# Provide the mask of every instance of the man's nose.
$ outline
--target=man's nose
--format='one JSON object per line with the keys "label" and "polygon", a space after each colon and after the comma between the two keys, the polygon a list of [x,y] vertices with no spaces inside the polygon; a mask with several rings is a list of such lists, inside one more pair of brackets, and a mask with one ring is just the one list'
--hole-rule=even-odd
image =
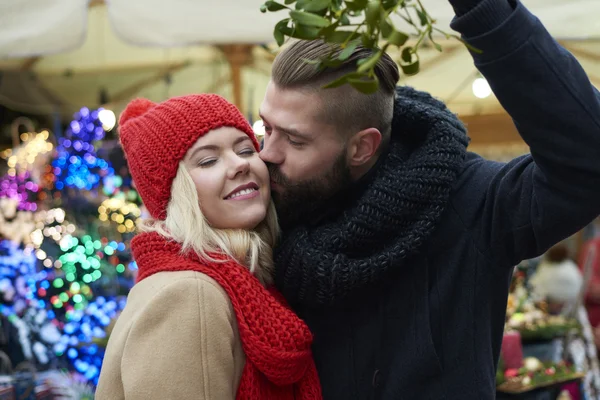
{"label": "man's nose", "polygon": [[283,163],[285,156],[283,152],[277,147],[275,142],[271,139],[267,139],[265,138],[262,149],[259,154],[260,157],[264,162],[278,165]]}

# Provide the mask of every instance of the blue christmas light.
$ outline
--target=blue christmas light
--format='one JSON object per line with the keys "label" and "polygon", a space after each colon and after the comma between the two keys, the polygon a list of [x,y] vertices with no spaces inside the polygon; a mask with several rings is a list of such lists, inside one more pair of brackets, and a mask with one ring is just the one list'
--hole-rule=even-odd
{"label": "blue christmas light", "polygon": [[2,313],[6,315],[14,314],[25,307],[38,306],[35,304],[36,264],[36,258],[33,252],[21,249],[18,244],[12,241],[4,240],[0,242],[0,296],[4,297],[6,302]]}
{"label": "blue christmas light", "polygon": [[105,132],[98,117],[98,110],[92,111],[84,107],[74,117],[65,133],[65,137],[59,139],[57,149],[57,157],[52,163],[53,171],[57,178],[55,184],[56,189],[61,190],[68,186],[84,190],[90,190],[97,187],[103,178],[114,175],[114,170],[107,161],[97,156],[93,142],[101,140],[105,137]]}
{"label": "blue christmas light", "polygon": [[69,310],[66,315],[68,321],[64,326],[62,339],[54,347],[55,354],[59,355],[66,354],[75,369],[84,375],[89,382],[97,384],[104,353],[104,347],[99,346],[95,341],[106,339],[106,327],[117,317],[118,313],[124,309],[126,302],[126,297],[112,298],[106,298],[98,295],[85,309]]}

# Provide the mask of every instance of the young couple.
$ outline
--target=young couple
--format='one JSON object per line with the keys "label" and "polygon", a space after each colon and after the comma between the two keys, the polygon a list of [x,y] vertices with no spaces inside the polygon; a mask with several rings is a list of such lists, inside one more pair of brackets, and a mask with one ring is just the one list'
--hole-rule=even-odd
{"label": "young couple", "polygon": [[495,371],[500,352],[509,282],[514,264],[536,256],[600,215],[600,96],[574,58],[551,38],[539,21],[517,0],[450,0],[457,15],[451,26],[482,53],[473,54],[475,63],[531,148],[531,153],[507,163],[490,162],[466,151],[468,141],[463,124],[440,102],[425,93],[397,85],[399,74],[395,63],[385,55],[376,68],[381,90],[367,97],[349,87],[321,90],[323,84],[353,69],[357,60],[370,54],[359,47],[340,69],[319,71],[301,60],[327,55],[330,47],[319,42],[296,41],[277,56],[260,113],[267,131],[262,152],[251,129],[239,111],[217,95],[197,95],[174,98],[159,104],[135,99],[120,117],[120,138],[137,188],[152,217],[132,242],[132,251],[139,267],[139,278],[109,340],[96,399],[419,399],[495,399]]}

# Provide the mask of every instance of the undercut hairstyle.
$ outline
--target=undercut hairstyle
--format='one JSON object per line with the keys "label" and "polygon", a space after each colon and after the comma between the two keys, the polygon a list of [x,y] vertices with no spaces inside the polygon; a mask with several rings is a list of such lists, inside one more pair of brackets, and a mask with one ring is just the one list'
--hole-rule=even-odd
{"label": "undercut hairstyle", "polygon": [[352,134],[371,127],[377,128],[382,134],[384,144],[389,142],[396,86],[400,77],[398,66],[388,54],[384,53],[373,69],[380,83],[378,91],[369,95],[361,93],[348,84],[332,89],[323,89],[324,85],[346,74],[356,70],[358,61],[370,57],[375,52],[359,45],[350,56],[337,67],[321,67],[306,60],[321,60],[329,56],[336,59],[343,49],[338,45],[325,42],[321,40],[295,40],[285,47],[276,57],[272,66],[272,82],[281,89],[294,89],[318,92],[321,98],[323,111],[321,117],[328,123],[336,127],[341,133]]}

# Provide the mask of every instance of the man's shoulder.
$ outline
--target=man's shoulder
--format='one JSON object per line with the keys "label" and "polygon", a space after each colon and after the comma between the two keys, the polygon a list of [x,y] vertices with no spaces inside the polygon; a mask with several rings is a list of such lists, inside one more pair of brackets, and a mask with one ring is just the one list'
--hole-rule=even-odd
{"label": "man's shoulder", "polygon": [[508,162],[504,162],[489,160],[474,152],[467,152],[453,187],[453,193],[464,191],[471,193],[479,191],[493,183],[493,179],[502,178],[502,170],[509,170],[513,168],[522,168],[532,162],[531,155],[525,155],[515,158]]}

